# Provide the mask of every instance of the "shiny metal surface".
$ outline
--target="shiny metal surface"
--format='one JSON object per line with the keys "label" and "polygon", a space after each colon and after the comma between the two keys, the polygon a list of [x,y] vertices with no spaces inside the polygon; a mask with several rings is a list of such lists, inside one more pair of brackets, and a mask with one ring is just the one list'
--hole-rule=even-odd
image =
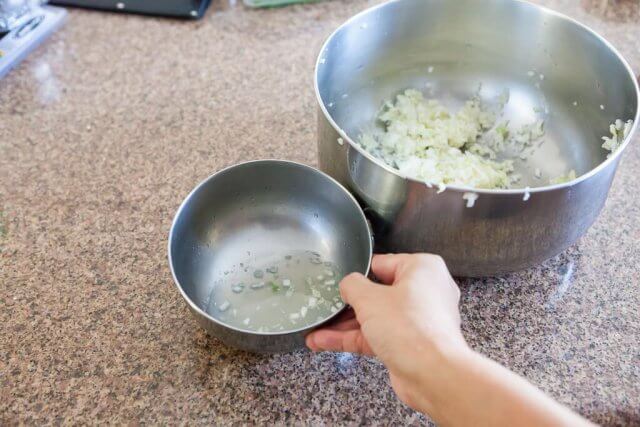
{"label": "shiny metal surface", "polygon": [[[435,252],[443,256],[454,274],[462,276],[493,275],[525,268],[556,255],[577,240],[595,220],[604,203],[621,156],[632,135],[610,159],[601,147],[601,138],[616,119],[634,119],[638,123],[638,85],[628,65],[609,43],[581,24],[549,10],[519,0],[490,0],[486,1],[396,0],[374,7],[352,18],[329,37],[317,60],[315,81],[319,107],[318,144],[320,168],[348,187],[362,203],[372,222],[379,251]],[[401,90],[416,86],[454,108],[473,96],[480,84],[482,98],[492,98],[508,87],[511,97],[504,114],[515,125],[541,118],[545,119],[546,140],[527,161],[516,160],[516,171],[522,175],[522,189],[480,190],[451,186],[441,194],[418,181],[405,178],[354,144],[364,127],[369,126],[384,101],[391,99]],[[580,178],[565,184],[544,186],[549,179],[566,173],[573,168]],[[466,208],[462,195],[469,190],[480,195],[473,208]],[[534,178],[535,167],[543,172],[543,181]],[[529,200],[523,200],[526,186],[532,187]]]}
{"label": "shiny metal surface", "polygon": [[240,329],[224,324],[206,312],[207,302],[216,281],[224,277],[223,272],[242,262],[246,262],[248,253],[255,259],[282,251],[312,250],[322,254],[323,258],[335,260],[340,271],[368,273],[372,251],[372,245],[369,228],[364,214],[350,193],[330,177],[310,167],[291,162],[274,160],[260,160],[236,165],[220,171],[198,185],[182,204],[174,219],[169,238],[169,261],[175,282],[199,324],[211,334],[231,346],[254,352],[280,352],[293,350],[304,345],[304,336],[323,321],[304,328],[280,333],[261,333]]}

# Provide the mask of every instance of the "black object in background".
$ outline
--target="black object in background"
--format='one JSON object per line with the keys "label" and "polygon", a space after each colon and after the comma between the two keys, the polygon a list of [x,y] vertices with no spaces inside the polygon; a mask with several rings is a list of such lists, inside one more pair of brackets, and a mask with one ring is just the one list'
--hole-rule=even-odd
{"label": "black object in background", "polygon": [[114,11],[128,13],[133,13],[177,17],[197,19],[203,16],[204,13],[209,5],[210,0],[53,0],[49,3],[65,6],[69,6]]}

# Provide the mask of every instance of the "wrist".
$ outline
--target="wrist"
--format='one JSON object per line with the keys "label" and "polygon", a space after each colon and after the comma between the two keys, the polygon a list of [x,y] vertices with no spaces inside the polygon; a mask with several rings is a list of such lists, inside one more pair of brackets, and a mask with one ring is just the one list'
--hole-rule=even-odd
{"label": "wrist", "polygon": [[404,372],[405,384],[408,384],[407,391],[411,407],[421,412],[428,414],[437,420],[441,420],[439,414],[443,399],[447,399],[446,391],[452,382],[457,382],[464,366],[468,368],[474,365],[478,354],[468,346],[461,334],[459,335],[432,336],[418,343],[409,358],[414,362]]}

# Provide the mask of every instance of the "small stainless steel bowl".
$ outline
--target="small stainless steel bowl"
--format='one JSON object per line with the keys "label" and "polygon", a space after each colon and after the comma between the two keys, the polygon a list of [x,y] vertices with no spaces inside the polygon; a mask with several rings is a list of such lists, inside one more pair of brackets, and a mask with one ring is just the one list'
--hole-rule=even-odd
{"label": "small stainless steel bowl", "polygon": [[[595,220],[603,206],[620,159],[632,137],[640,117],[638,84],[628,64],[606,40],[576,21],[552,11],[521,0],[392,0],[360,13],[338,28],[322,47],[316,66],[315,83],[319,109],[318,151],[320,168],[350,189],[362,203],[371,220],[379,250],[395,252],[431,252],[441,254],[454,274],[464,276],[487,276],[526,268],[557,254],[580,238]],[[420,181],[406,177],[363,150],[357,141],[363,129],[371,125],[382,104],[406,88],[419,88],[455,109],[473,96],[482,83],[481,98],[494,99],[506,88],[512,96],[504,111],[506,119],[516,125],[545,119],[545,142],[525,161],[516,158],[515,169],[522,177],[519,189],[483,190],[451,185],[442,193]],[[601,137],[609,134],[609,125],[619,119],[636,121],[629,136],[612,156],[602,148]],[[565,174],[573,168],[579,177],[569,183],[549,185],[549,179]],[[464,193],[475,192],[479,197],[472,208],[465,207]]]}
{"label": "small stainless steel bowl", "polygon": [[258,160],[231,166],[211,176],[200,184],[189,194],[176,213],[169,236],[168,249],[169,262],[175,283],[199,324],[211,334],[229,345],[252,352],[286,352],[302,347],[306,333],[336,316],[339,312],[306,327],[275,333],[261,333],[230,326],[206,312],[209,299],[214,287],[224,283],[224,272],[246,260],[248,252],[255,258],[280,252],[306,250],[318,252],[326,259],[334,260],[339,271],[368,273],[372,254],[372,242],[368,223],[357,202],[349,192],[336,181],[323,173],[305,165],[279,160]]}

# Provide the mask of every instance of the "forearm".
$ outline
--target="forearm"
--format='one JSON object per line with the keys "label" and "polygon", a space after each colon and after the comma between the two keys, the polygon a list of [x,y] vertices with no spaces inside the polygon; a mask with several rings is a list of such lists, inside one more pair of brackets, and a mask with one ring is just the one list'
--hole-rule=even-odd
{"label": "forearm", "polygon": [[419,369],[420,374],[412,391],[416,408],[430,415],[437,422],[444,425],[488,425],[495,426],[528,425],[534,426],[549,425],[591,425],[588,421],[553,400],[526,380],[494,362],[463,346],[449,346],[437,349],[426,358],[426,364]]}

